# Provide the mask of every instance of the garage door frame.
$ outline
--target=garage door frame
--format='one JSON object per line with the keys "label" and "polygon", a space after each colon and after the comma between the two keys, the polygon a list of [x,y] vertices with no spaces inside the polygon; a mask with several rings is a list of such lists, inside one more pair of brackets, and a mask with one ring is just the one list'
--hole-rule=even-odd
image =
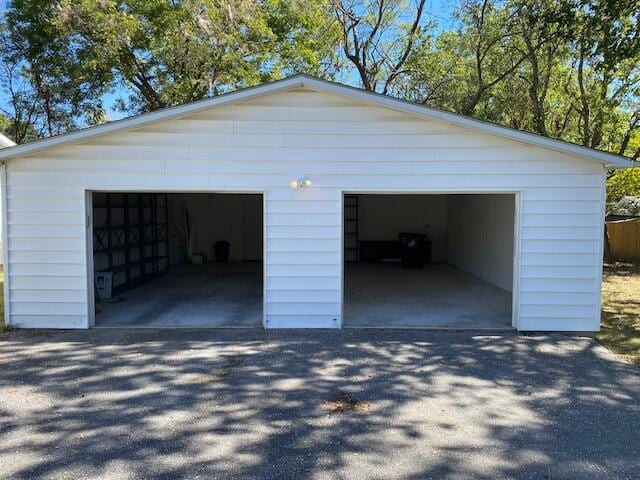
{"label": "garage door frame", "polygon": [[486,194],[512,194],[514,198],[514,222],[512,288],[512,317],[511,324],[513,328],[518,329],[518,311],[520,292],[519,284],[520,276],[521,240],[522,236],[521,228],[522,222],[522,201],[523,191],[519,189],[477,189],[471,190],[467,189],[455,190],[428,189],[422,190],[373,190],[365,188],[357,189],[341,190],[341,250],[340,254],[341,262],[341,283],[340,287],[341,309],[341,329],[344,325],[345,321],[345,239],[344,231],[345,227],[344,211],[345,207],[345,196],[350,195],[454,195],[475,194],[479,195]]}
{"label": "garage door frame", "polygon": [[266,291],[267,261],[266,230],[267,208],[267,190],[249,190],[227,189],[218,187],[209,189],[197,188],[154,188],[148,187],[120,187],[116,189],[106,187],[88,188],[84,190],[85,202],[84,200],[86,221],[85,236],[85,271],[87,275],[87,285],[88,323],[87,328],[95,328],[95,302],[94,277],[93,242],[93,193],[165,193],[169,194],[176,193],[209,194],[246,194],[261,195],[263,208],[262,221],[263,248],[262,271],[262,288],[263,292],[262,305],[262,326],[266,329]]}

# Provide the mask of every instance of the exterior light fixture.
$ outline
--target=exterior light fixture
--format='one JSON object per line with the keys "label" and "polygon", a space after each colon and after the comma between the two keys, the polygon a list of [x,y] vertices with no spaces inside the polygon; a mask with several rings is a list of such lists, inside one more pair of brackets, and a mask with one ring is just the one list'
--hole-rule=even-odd
{"label": "exterior light fixture", "polygon": [[311,180],[308,177],[304,176],[297,179],[291,181],[290,184],[291,188],[296,189],[300,189],[306,187],[310,187],[312,184]]}

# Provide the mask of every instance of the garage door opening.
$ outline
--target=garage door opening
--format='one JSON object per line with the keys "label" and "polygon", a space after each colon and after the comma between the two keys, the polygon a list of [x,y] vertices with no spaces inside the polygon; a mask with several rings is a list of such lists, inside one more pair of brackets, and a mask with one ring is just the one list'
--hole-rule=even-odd
{"label": "garage door opening", "polygon": [[263,291],[263,207],[262,194],[178,193],[110,193],[94,192],[92,196],[93,260],[95,312],[95,327],[258,327],[262,325]]}
{"label": "garage door opening", "polygon": [[348,194],[344,198],[344,327],[468,328],[503,329],[512,327],[512,293],[513,287],[515,194],[446,194],[418,195]]}

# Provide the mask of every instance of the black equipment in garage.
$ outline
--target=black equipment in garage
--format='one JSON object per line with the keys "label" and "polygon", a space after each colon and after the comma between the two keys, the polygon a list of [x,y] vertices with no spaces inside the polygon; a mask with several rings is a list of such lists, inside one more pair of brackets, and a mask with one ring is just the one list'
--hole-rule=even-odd
{"label": "black equipment in garage", "polygon": [[377,262],[381,260],[391,260],[400,259],[404,267],[420,268],[431,259],[431,240],[426,240],[425,235],[409,233],[401,233],[398,240],[363,240],[359,241],[359,260],[362,262]]}
{"label": "black equipment in garage", "polygon": [[230,246],[231,246],[229,242],[224,240],[219,240],[214,245],[214,250],[215,254],[216,262],[226,262],[229,260],[230,250]]}
{"label": "black equipment in garage", "polygon": [[427,260],[427,245],[424,234],[420,234],[405,232],[399,234],[399,238],[401,253],[402,266],[408,268],[422,268]]}

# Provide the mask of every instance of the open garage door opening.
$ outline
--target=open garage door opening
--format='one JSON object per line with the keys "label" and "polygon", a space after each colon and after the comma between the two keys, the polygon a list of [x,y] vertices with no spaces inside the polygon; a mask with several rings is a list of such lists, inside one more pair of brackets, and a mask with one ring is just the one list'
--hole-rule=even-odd
{"label": "open garage door opening", "polygon": [[515,194],[441,194],[421,195],[347,194],[344,198],[344,327],[508,329],[512,327],[512,296],[513,284]]}
{"label": "open garage door opening", "polygon": [[95,314],[95,327],[258,327],[262,325],[263,293],[263,200],[260,194],[198,193],[111,193],[93,192],[92,197],[93,259]]}

